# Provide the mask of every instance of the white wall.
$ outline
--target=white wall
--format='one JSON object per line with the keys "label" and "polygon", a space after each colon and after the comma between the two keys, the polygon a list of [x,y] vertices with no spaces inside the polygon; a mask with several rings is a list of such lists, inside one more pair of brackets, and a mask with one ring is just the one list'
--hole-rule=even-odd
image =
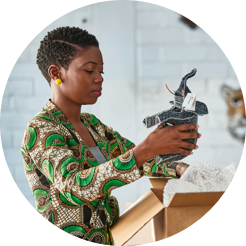
{"label": "white wall", "polygon": [[[158,6],[146,3],[126,1],[96,3],[74,11],[62,17],[43,30],[29,43],[16,63],[10,76],[6,87],[2,103],[1,120],[1,135],[4,152],[8,165],[13,177],[21,191],[34,206],[34,200],[25,176],[19,149],[27,122],[44,106],[51,94],[48,84],[42,76],[35,63],[36,53],[40,42],[48,31],[60,26],[77,26],[86,29],[98,38],[103,56],[105,71],[102,96],[95,105],[82,107],[82,111],[94,113],[97,117],[137,144],[143,140],[153,129],[146,129],[142,123],[144,117],[167,109],[171,106],[168,102],[173,99],[171,94],[165,88],[166,83],[171,90],[176,90],[182,77],[196,66],[197,70],[196,76],[188,81],[189,89],[198,95],[197,99],[207,104],[210,114],[199,118],[200,131],[203,137],[198,141],[199,148],[192,157],[188,157],[184,161],[188,163],[203,160],[222,167],[229,165],[233,161],[239,162],[241,156],[243,145],[231,137],[227,130],[227,107],[220,94],[220,87],[223,83],[227,83],[237,88],[239,84],[233,69],[224,54],[213,40],[200,28],[192,30],[179,21],[179,14]],[[136,182],[113,191],[112,194],[119,199],[121,211],[123,211],[125,202],[135,201],[151,187],[149,179],[145,177]],[[81,22],[85,17],[89,21],[85,23]]]}

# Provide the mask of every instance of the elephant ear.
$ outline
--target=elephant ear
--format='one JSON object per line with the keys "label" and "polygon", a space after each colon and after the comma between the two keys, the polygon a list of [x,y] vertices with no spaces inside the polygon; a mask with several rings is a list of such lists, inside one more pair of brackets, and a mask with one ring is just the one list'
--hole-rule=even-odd
{"label": "elephant ear", "polygon": [[208,109],[205,103],[198,101],[196,101],[196,105],[195,112],[200,116],[208,114]]}

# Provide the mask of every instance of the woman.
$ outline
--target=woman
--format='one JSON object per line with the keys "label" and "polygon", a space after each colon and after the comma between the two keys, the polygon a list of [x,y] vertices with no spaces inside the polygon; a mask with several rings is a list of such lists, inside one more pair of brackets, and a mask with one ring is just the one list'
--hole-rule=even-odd
{"label": "woman", "polygon": [[197,129],[198,125],[192,124],[164,128],[161,124],[144,140],[136,146],[110,127],[105,125],[93,115],[88,113],[81,113],[81,105],[95,104],[101,94],[103,79],[103,61],[98,42],[94,36],[85,31],[78,28],[62,27],[48,33],[41,42],[37,57],[37,63],[39,68],[51,87],[52,97],[38,114],[28,123],[21,148],[21,152],[23,156],[26,175],[36,201],[36,208],[45,218],[63,230],[83,239],[102,244],[113,244],[110,228],[116,221],[119,215],[119,208],[116,198],[110,195],[111,190],[135,181],[145,175],[154,176],[158,175],[175,177],[182,174],[189,165],[179,162],[156,165],[154,156],[175,153],[192,154],[191,149],[197,149],[196,145],[182,141],[182,139],[199,138],[200,134],[193,132],[181,132],[187,130]]}

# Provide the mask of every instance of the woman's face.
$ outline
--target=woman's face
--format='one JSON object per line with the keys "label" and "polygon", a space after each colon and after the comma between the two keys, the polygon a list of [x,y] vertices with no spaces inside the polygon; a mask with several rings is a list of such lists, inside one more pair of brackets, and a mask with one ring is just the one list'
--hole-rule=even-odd
{"label": "woman's face", "polygon": [[102,75],[103,71],[103,60],[102,55],[99,48],[91,46],[87,49],[82,51],[82,54],[71,62],[69,66],[68,71],[61,67],[60,79],[61,77],[62,82],[59,86],[60,92],[68,99],[80,105],[93,104],[97,101],[98,97],[101,96],[102,85],[103,79]]}

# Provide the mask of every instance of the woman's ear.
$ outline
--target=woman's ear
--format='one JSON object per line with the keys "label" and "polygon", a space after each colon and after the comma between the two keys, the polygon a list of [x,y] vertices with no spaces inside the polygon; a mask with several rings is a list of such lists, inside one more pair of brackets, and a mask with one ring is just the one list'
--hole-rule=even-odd
{"label": "woman's ear", "polygon": [[52,81],[53,79],[54,81],[59,78],[60,78],[60,68],[56,65],[51,65],[48,70],[49,75]]}

